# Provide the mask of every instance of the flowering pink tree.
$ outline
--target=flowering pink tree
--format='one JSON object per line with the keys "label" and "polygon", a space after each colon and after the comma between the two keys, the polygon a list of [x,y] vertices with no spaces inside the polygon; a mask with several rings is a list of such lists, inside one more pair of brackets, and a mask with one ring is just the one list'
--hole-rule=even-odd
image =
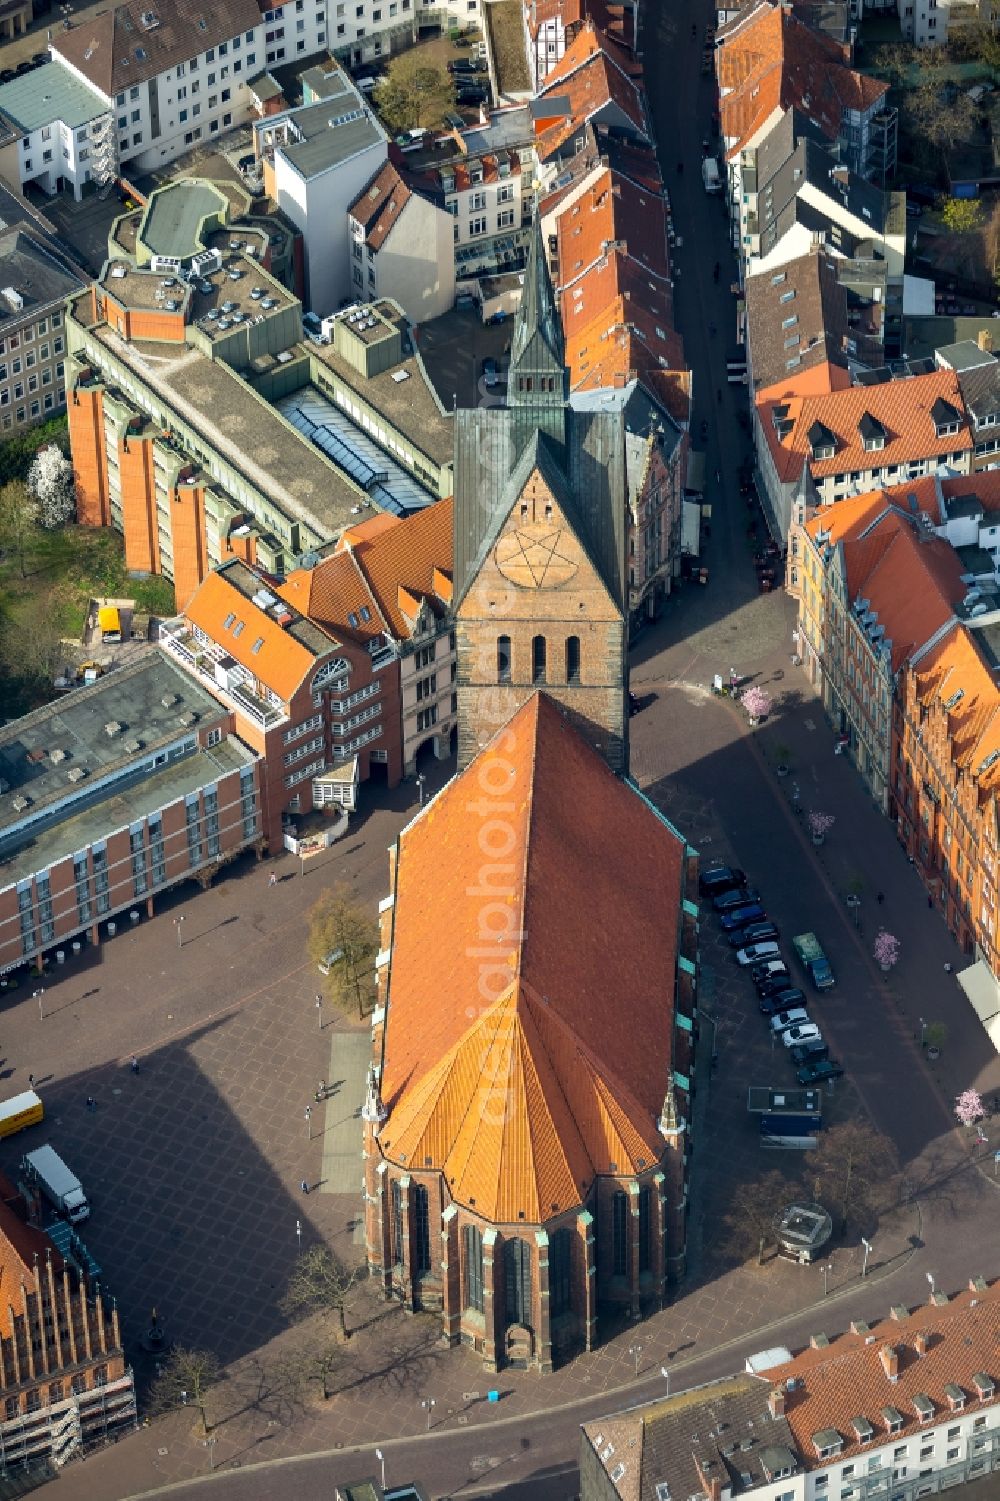
{"label": "flowering pink tree", "polygon": [[811,835],[815,838],[823,838],[828,833],[835,823],[835,816],[817,811],[812,811],[808,816],[808,824]]}
{"label": "flowering pink tree", "polygon": [[884,971],[893,967],[898,961],[900,953],[900,944],[899,939],[883,928],[878,931],[874,944],[873,953],[876,961]]}
{"label": "flowering pink tree", "polygon": [[751,720],[759,720],[765,718],[770,712],[772,705],[770,696],[764,689],[753,685],[742,694],[742,702]]}
{"label": "flowering pink tree", "polygon": [[985,1117],[985,1109],[980,1093],[971,1087],[955,1098],[954,1112],[960,1123],[966,1126],[972,1126]]}

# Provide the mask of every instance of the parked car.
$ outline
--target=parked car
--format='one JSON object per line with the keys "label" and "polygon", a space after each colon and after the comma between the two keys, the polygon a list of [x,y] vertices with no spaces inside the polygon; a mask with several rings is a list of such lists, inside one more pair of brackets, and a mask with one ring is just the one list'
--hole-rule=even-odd
{"label": "parked car", "polygon": [[729,934],[737,932],[750,923],[763,920],[766,916],[763,906],[756,902],[750,902],[734,907],[721,918],[720,927],[724,933]]}
{"label": "parked car", "polygon": [[0,84],[8,82],[12,80],[16,77],[16,73],[14,69],[6,68],[0,71]]}
{"label": "parked car", "polygon": [[448,72],[452,74],[478,74],[486,71],[486,63],[481,59],[469,57],[470,58],[453,59],[448,61],[447,66]]}
{"label": "parked car", "polygon": [[767,941],[738,949],[735,957],[738,964],[743,967],[754,965],[762,961],[774,959],[780,959],[780,949],[778,943],[774,941]]}
{"label": "parked car", "polygon": [[47,51],[34,54],[31,59],[34,65],[40,66],[46,63],[50,60],[50,55]]}
{"label": "parked car", "polygon": [[724,892],[721,896],[714,897],[713,908],[718,913],[723,914],[739,906],[753,902],[760,901],[760,893],[754,889],[744,886]]}
{"label": "parked car", "polygon": [[782,986],[790,987],[793,983],[786,964],[783,959],[769,960],[754,966],[751,970],[751,976],[758,990],[761,994],[775,982],[779,980]]}
{"label": "parked car", "polygon": [[477,85],[467,84],[460,84],[456,92],[457,103],[461,105],[479,105],[487,102],[488,94],[485,88]]}
{"label": "parked car", "polygon": [[773,1015],[770,1021],[771,1031],[777,1034],[785,1032],[788,1028],[805,1024],[811,1021],[807,1011],[802,1006]]}
{"label": "parked car", "polygon": [[827,1058],[829,1054],[827,1043],[820,1041],[798,1043],[790,1050],[792,1062],[797,1066]]}
{"label": "parked car", "polygon": [[782,1043],[789,1048],[801,1043],[812,1040],[822,1041],[821,1031],[815,1023],[805,1022],[790,1027],[781,1033]]}
{"label": "parked car", "polygon": [[794,1007],[801,1007],[806,1005],[806,998],[803,992],[796,988],[786,986],[772,994],[762,995],[759,999],[759,1011],[766,1016],[772,1016]]}
{"label": "parked car", "polygon": [[800,1085],[811,1085],[843,1077],[844,1069],[839,1063],[826,1057],[803,1065],[797,1071],[797,1080]]}
{"label": "parked car", "polygon": [[493,388],[498,384],[500,376],[499,366],[496,360],[492,358],[486,358],[483,362],[483,376],[485,385],[489,388]]}
{"label": "parked car", "polygon": [[[742,935],[746,943],[755,943],[772,938],[776,939],[780,936],[778,926],[769,920],[756,920],[744,927]],[[732,937],[729,942],[735,943]]]}
{"label": "parked car", "polygon": [[700,873],[699,888],[701,894],[715,896],[746,884],[746,875],[742,870],[721,865]]}

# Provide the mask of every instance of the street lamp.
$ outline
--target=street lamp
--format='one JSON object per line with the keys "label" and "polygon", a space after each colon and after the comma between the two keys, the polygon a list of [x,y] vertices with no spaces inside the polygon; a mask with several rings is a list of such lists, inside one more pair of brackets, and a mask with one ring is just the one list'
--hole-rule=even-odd
{"label": "street lamp", "polygon": [[301,1220],[296,1218],[296,1233],[299,1253],[301,1253],[302,1229]]}
{"label": "street lamp", "polygon": [[934,1273],[928,1272],[925,1274],[930,1287],[932,1297],[936,1291]]}
{"label": "street lamp", "polygon": [[824,1297],[828,1296],[828,1283],[829,1275],[832,1270],[832,1263],[825,1263],[822,1268],[824,1280]]}
{"label": "street lamp", "polygon": [[639,1360],[643,1347],[641,1343],[636,1343],[629,1346],[628,1354],[634,1358],[635,1373],[636,1379],[638,1375]]}
{"label": "street lamp", "polygon": [[39,1008],[39,1020],[44,1019],[43,1012],[43,999],[45,991],[43,986],[32,991],[32,998],[37,999]]}
{"label": "street lamp", "polygon": [[183,947],[182,925],[186,917],[182,915],[174,919],[175,928],[177,937],[177,945],[179,949]]}
{"label": "street lamp", "polygon": [[375,1449],[375,1456],[380,1463],[381,1471],[381,1487],[384,1496],[386,1486],[385,1467],[385,1462],[383,1452],[379,1449]]}
{"label": "street lamp", "polygon": [[420,1404],[427,1414],[427,1421],[426,1423],[427,1431],[430,1431],[432,1420],[432,1416],[433,1410],[436,1404],[435,1399],[430,1397],[422,1399]]}
{"label": "street lamp", "polygon": [[919,1017],[920,1031],[920,1045],[922,1049],[925,1044],[925,1039],[926,1023],[923,1017]]}
{"label": "street lamp", "polygon": [[304,1116],[307,1126],[308,1139],[311,1141],[311,1122],[312,1110],[311,1106],[307,1105],[304,1112]]}
{"label": "street lamp", "polygon": [[661,1375],[664,1379],[666,1384],[666,1395],[670,1396],[670,1388],[671,1372],[667,1366],[661,1366]]}
{"label": "street lamp", "polygon": [[424,800],[424,790],[426,778],[424,774],[420,773],[417,777],[418,801],[418,806],[422,807]]}
{"label": "street lamp", "polygon": [[863,1262],[861,1275],[863,1279],[866,1275],[867,1271],[868,1258],[872,1248],[872,1243],[862,1236],[861,1243],[863,1250]]}
{"label": "street lamp", "polygon": [[319,1029],[323,1030],[323,1014],[322,1010],[323,1004],[323,998],[321,994],[316,994],[315,999],[315,1004],[318,1020]]}

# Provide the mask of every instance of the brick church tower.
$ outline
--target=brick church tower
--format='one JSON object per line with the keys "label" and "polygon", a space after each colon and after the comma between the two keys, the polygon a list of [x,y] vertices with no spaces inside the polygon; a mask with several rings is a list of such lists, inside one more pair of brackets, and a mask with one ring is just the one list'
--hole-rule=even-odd
{"label": "brick church tower", "polygon": [[535,692],[543,688],[616,772],[628,773],[626,501],[624,433],[620,413],[575,411],[569,404],[561,321],[555,303],[539,226],[536,220],[513,338],[507,406],[457,412],[455,466],[455,609],[458,661],[459,768],[464,768]]}

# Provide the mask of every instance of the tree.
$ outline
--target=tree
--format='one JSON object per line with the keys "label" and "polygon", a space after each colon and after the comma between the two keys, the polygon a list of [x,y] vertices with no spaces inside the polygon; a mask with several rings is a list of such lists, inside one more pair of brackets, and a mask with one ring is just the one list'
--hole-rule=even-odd
{"label": "tree", "polygon": [[756,721],[764,718],[769,714],[772,705],[770,696],[762,687],[752,686],[745,691],[742,696],[742,703],[752,721]]}
{"label": "tree", "polygon": [[882,927],[878,932],[873,947],[873,954],[876,961],[883,970],[888,970],[895,966],[899,958],[901,945],[899,939]]}
{"label": "tree", "polygon": [[809,1165],[814,1177],[814,1197],[833,1206],[832,1211],[843,1233],[852,1219],[863,1217],[876,1209],[883,1189],[897,1170],[896,1151],[890,1139],[864,1122],[853,1120],[830,1127],[820,1135],[818,1147],[812,1152]]}
{"label": "tree", "polygon": [[40,449],[29,469],[27,479],[27,489],[37,503],[41,525],[46,528],[55,528],[75,519],[76,501],[72,464],[56,444],[50,444]]}
{"label": "tree", "polygon": [[731,1206],[724,1222],[730,1234],[730,1241],[737,1253],[744,1256],[755,1255],[758,1266],[763,1264],[765,1249],[776,1242],[778,1220],[783,1210],[795,1198],[796,1189],[778,1170],[771,1170],[754,1182],[741,1182],[731,1196]]}
{"label": "tree", "polygon": [[928,80],[906,94],[905,107],[916,136],[930,144],[939,155],[940,165],[946,168],[948,156],[957,144],[971,139],[979,116],[975,104],[961,91],[946,103],[942,100],[940,86],[936,81]]}
{"label": "tree", "polygon": [[966,1126],[971,1126],[982,1120],[986,1112],[980,1093],[973,1088],[968,1088],[955,1099],[954,1111],[960,1123]]}
{"label": "tree", "polygon": [[414,127],[429,127],[441,124],[445,113],[455,106],[455,82],[445,68],[428,63],[417,49],[397,55],[390,61],[386,74],[374,91],[375,104],[386,126],[395,134]]}
{"label": "tree", "polygon": [[0,545],[17,555],[22,578],[27,578],[26,553],[39,523],[39,509],[38,504],[23,481],[14,480],[0,488]]}
{"label": "tree", "polygon": [[377,925],[366,909],[355,902],[349,888],[342,884],[321,894],[309,913],[308,953],[317,965],[333,955],[338,956],[330,968],[329,983],[333,997],[342,1006],[358,1005],[359,1017],[364,1018],[366,1006],[374,996],[374,960],[379,948]]}
{"label": "tree", "polygon": [[348,1268],[326,1244],[319,1243],[310,1247],[297,1261],[281,1305],[286,1313],[293,1315],[317,1312],[336,1315],[338,1332],[342,1342],[350,1338],[346,1322],[346,1313],[349,1296],[360,1276],[360,1267]]}
{"label": "tree", "polygon": [[195,1405],[200,1415],[204,1436],[211,1432],[206,1410],[207,1389],[217,1383],[221,1375],[220,1362],[213,1352],[174,1346],[166,1357],[150,1390],[149,1409],[154,1415],[188,1405]]}
{"label": "tree", "polygon": [[942,221],[949,230],[955,233],[969,233],[979,228],[983,221],[982,206],[978,200],[970,199],[948,198],[941,208]]}

